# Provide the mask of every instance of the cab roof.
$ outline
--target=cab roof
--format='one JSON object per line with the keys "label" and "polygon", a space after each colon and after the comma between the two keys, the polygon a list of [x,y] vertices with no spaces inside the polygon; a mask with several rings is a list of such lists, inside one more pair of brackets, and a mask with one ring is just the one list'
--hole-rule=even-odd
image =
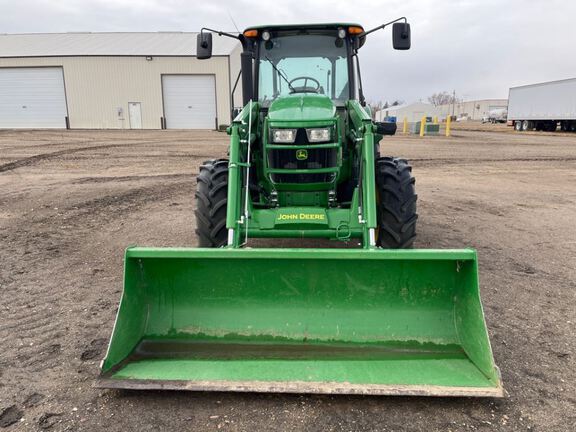
{"label": "cab roof", "polygon": [[364,28],[360,24],[354,23],[312,23],[308,24],[304,23],[298,24],[281,24],[263,25],[247,27],[245,31],[250,30],[287,30],[310,29],[335,29],[343,27],[359,27]]}

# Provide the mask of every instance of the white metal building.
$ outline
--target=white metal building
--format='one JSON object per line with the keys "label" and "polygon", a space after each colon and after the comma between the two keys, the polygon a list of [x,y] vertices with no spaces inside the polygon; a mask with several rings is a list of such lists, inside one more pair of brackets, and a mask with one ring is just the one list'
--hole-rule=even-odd
{"label": "white metal building", "polygon": [[484,99],[479,100],[459,102],[452,104],[436,106],[428,103],[418,102],[409,104],[390,107],[377,112],[376,115],[376,120],[381,121],[387,116],[396,117],[398,122],[402,122],[405,117],[408,122],[415,122],[420,121],[423,116],[432,117],[439,117],[439,119],[444,119],[450,115],[454,115],[458,117],[466,117],[471,120],[481,120],[483,116],[487,116],[491,110],[498,109],[507,108],[508,103],[508,99]]}
{"label": "white metal building", "polygon": [[213,57],[208,60],[196,60],[196,33],[81,33],[0,35],[0,128],[21,128],[154,129],[166,128],[185,129],[214,129],[221,125],[230,123],[231,105],[239,105],[241,101],[241,88],[237,89],[233,103],[229,98],[239,71],[241,46],[237,40],[225,37],[213,37]]}
{"label": "white metal building", "polygon": [[449,115],[454,115],[458,117],[466,117],[472,120],[482,120],[483,117],[487,117],[490,111],[498,109],[506,109],[508,105],[508,99],[482,99],[480,100],[464,101],[453,104],[441,105],[437,107],[440,111],[440,116],[444,118]]}
{"label": "white metal building", "polygon": [[375,116],[377,121],[383,121],[385,117],[396,117],[397,122],[403,122],[405,117],[409,123],[421,121],[423,116],[430,117],[434,117],[440,115],[440,112],[438,108],[431,104],[419,102],[414,103],[389,107],[377,112]]}

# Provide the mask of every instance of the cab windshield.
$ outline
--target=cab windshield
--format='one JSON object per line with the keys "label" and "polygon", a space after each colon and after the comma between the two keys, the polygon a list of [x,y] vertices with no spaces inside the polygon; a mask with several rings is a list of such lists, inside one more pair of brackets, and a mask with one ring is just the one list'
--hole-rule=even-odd
{"label": "cab windshield", "polygon": [[349,97],[349,86],[347,56],[347,47],[345,41],[335,35],[317,34],[300,34],[274,36],[268,41],[260,40],[259,57],[258,99],[264,107],[269,106],[272,101],[278,97],[297,93],[320,94],[328,96],[338,105],[342,106]]}

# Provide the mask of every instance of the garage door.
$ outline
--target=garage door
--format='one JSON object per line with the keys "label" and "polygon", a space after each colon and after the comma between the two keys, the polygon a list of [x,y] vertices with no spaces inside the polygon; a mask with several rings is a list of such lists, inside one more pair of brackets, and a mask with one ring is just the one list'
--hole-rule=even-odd
{"label": "garage door", "polygon": [[166,127],[170,129],[216,129],[216,107],[215,80],[213,75],[163,75],[162,80],[164,111],[166,123]]}
{"label": "garage door", "polygon": [[62,68],[0,68],[0,128],[65,128],[67,111]]}

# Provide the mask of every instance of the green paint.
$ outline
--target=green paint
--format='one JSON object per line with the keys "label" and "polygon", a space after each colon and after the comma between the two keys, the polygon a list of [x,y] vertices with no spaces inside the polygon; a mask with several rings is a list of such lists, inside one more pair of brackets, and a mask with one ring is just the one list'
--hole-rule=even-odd
{"label": "green paint", "polygon": [[[103,368],[104,376],[120,379],[268,381],[301,381],[453,386],[460,387],[499,387],[499,379],[492,358],[478,294],[476,256],[473,250],[453,251],[426,250],[408,251],[313,249],[178,249],[131,248],[127,249],[125,287],[116,327]],[[147,352],[138,347],[156,343],[156,351]]]}
{"label": "green paint", "polygon": [[282,168],[274,169],[268,169],[268,173],[282,173],[305,174],[310,174],[317,173],[315,174],[328,173],[335,173],[339,172],[339,167],[331,167],[329,168],[324,168],[302,169],[295,169],[297,168],[291,169]]}
{"label": "green paint", "polygon": [[315,94],[295,94],[276,99],[270,106],[268,113],[268,117],[271,122],[284,121],[290,121],[307,122],[311,120],[320,121],[331,121],[334,117],[336,109],[332,101],[327,96]]}
{"label": "green paint", "polygon": [[[452,394],[476,394],[472,388],[494,390],[493,395],[501,394],[501,382],[492,355],[479,296],[476,253],[472,250],[382,250],[368,243],[370,229],[376,228],[375,148],[382,136],[377,134],[369,112],[356,100],[349,100],[337,108],[329,97],[308,92],[277,97],[267,109],[256,102],[247,104],[227,129],[230,139],[226,226],[229,236],[228,248],[216,249],[164,248],[131,248],[126,251],[124,289],[114,332],[102,368],[102,377],[111,381],[158,380],[197,384],[203,382],[237,382],[239,387],[251,382],[286,383],[285,389],[295,382],[426,387],[427,394],[444,394],[431,386],[463,389]],[[357,239],[364,249],[241,249],[245,237]],[[312,24],[257,27],[277,31],[302,29],[304,33],[321,33],[356,24]],[[331,142],[308,143],[303,128],[331,127]],[[299,130],[294,143],[270,143],[271,127]],[[250,194],[246,194],[245,178],[248,166],[254,179]],[[340,194],[341,186],[349,187],[349,194]],[[355,47],[363,45],[365,37],[359,38]]]}
{"label": "green paint", "polygon": [[[326,144],[315,144],[301,145],[297,145],[298,149],[317,149],[334,148],[338,148],[340,145],[337,143],[330,143]],[[278,149],[288,149],[293,150],[295,146],[293,144],[285,145],[273,144],[269,144],[266,148],[275,150]]]}
{"label": "green paint", "polygon": [[407,385],[425,385],[471,387],[494,387],[495,383],[488,380],[466,357],[452,359],[408,359],[372,360],[212,360],[173,359],[169,360],[144,360],[130,364],[113,375],[113,379],[177,380],[194,381],[281,381],[288,382],[299,381],[333,383]]}

